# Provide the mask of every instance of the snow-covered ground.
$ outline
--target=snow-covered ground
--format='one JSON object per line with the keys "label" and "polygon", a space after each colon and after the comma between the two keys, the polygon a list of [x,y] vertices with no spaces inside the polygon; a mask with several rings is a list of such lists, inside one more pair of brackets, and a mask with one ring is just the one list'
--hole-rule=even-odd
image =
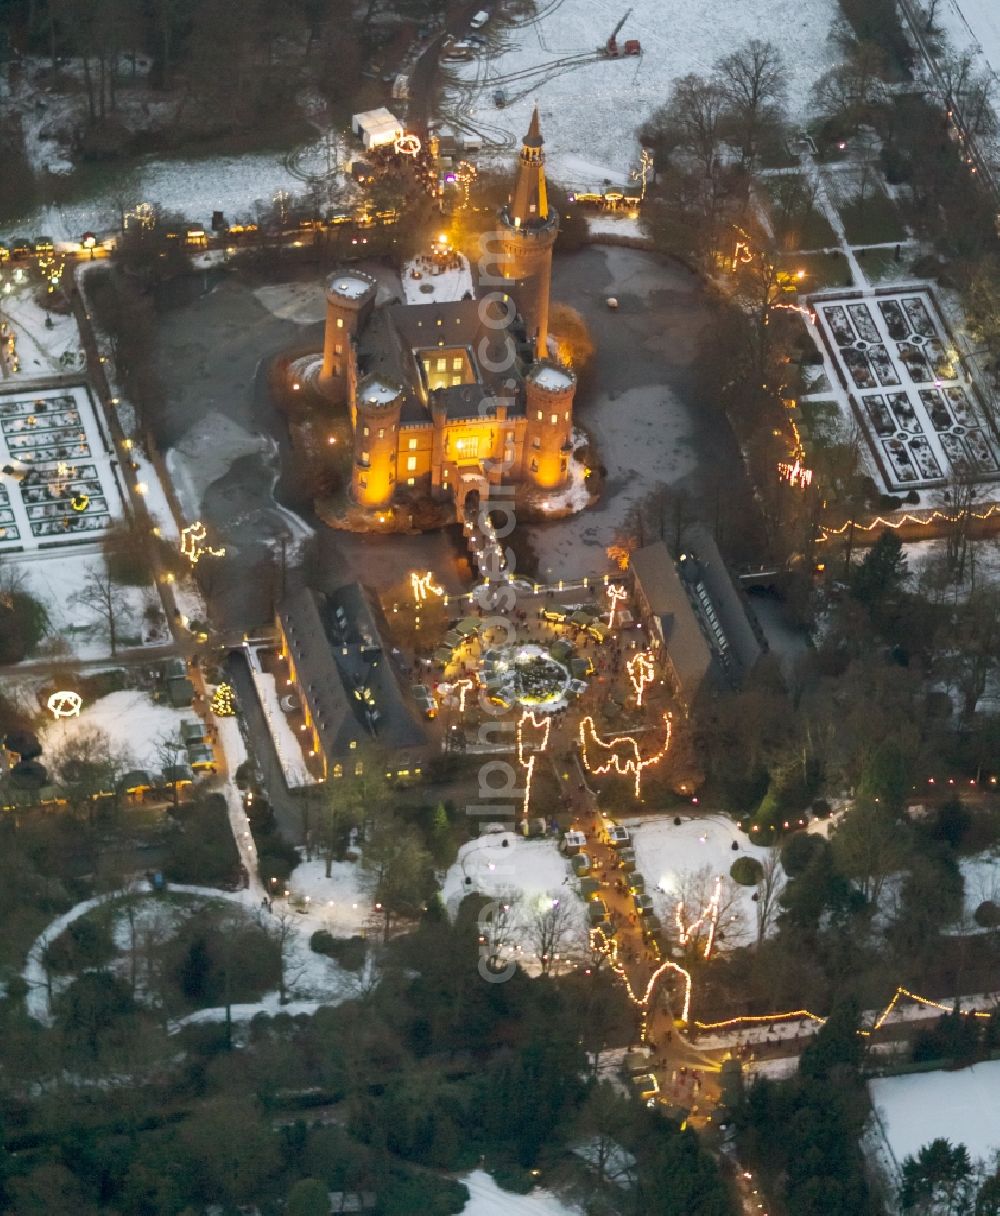
{"label": "snow-covered ground", "polygon": [[1000,74],[1000,9],[995,0],[940,0],[935,12],[935,25],[944,30],[954,47],[960,51],[970,50],[981,54],[995,74]]}
{"label": "snow-covered ground", "polygon": [[419,255],[404,266],[402,280],[406,304],[422,304],[461,301],[475,296],[470,266],[467,258],[463,254],[455,253],[450,255],[457,263],[435,273],[434,266],[439,259],[431,255]]}
{"label": "snow-covered ground", "polygon": [[[327,957],[311,951],[310,938],[316,930],[325,927],[320,918],[309,914],[293,914],[284,952],[284,970],[289,1002],[282,1006],[278,992],[266,993],[259,1002],[232,1007],[231,1016],[236,1022],[249,1021],[259,1013],[311,1013],[321,1007],[341,1002],[357,994],[362,984],[372,982],[371,959],[359,973],[349,972]],[[46,947],[78,919],[99,907],[118,898],[122,892],[114,892],[81,902],[47,926],[32,945],[22,974],[28,986],[26,1003],[29,1016],[45,1024],[50,1020],[49,986],[43,961]],[[260,908],[260,892],[255,889],[230,892],[205,887],[171,884],[169,894],[189,896],[196,901],[228,902],[259,918],[265,929],[286,913],[287,907],[282,900],[276,900],[272,914]],[[171,1025],[172,1032],[190,1022],[221,1021],[226,1015],[225,1008],[201,1009]],[[118,917],[113,934],[120,948],[127,944],[128,929]],[[176,909],[162,911],[163,920],[168,924],[177,919]],[[144,921],[160,913],[143,909],[141,905],[136,914]],[[67,976],[51,985],[53,996],[69,981]],[[134,890],[134,895],[156,898],[147,888]]]}
{"label": "snow-covered ground", "polygon": [[526,1195],[520,1195],[505,1191],[498,1187],[491,1176],[480,1169],[460,1178],[469,1190],[470,1198],[463,1209],[461,1216],[581,1216],[581,1208],[567,1205],[551,1192],[543,1189],[537,1189]]}
{"label": "snow-covered ground", "polygon": [[897,1166],[908,1156],[916,1154],[922,1146],[939,1137],[948,1138],[953,1144],[964,1143],[973,1160],[990,1158],[1000,1147],[1000,1103],[997,1099],[1000,1085],[1000,1061],[989,1061],[956,1071],[943,1071],[874,1079],[869,1082],[869,1092]]}
{"label": "snow-covered ground", "polygon": [[191,711],[177,709],[165,704],[156,704],[143,691],[125,690],[112,693],[84,706],[77,717],[46,721],[40,732],[41,743],[47,753],[57,751],[69,740],[93,728],[103,730],[110,737],[113,746],[128,756],[130,766],[157,772],[161,770],[164,762],[157,750],[158,741],[165,739],[176,741],[180,739],[180,724],[186,718],[191,718]]}
{"label": "snow-covered ground", "polygon": [[[39,285],[37,281],[18,283],[6,275],[8,281],[3,287],[11,287],[0,298],[0,320],[7,321],[14,335],[19,369],[17,375],[23,378],[62,374],[83,368],[85,360],[74,315],[50,312],[38,303]],[[8,373],[13,373],[12,362],[8,357],[6,364]]]}
{"label": "snow-covered ground", "polygon": [[[995,587],[1000,586],[1000,539],[989,537],[970,542],[964,583],[949,586],[955,598],[960,600],[966,598],[973,587],[988,586]],[[946,541],[942,540],[904,542],[903,549],[913,586],[918,586],[923,579],[945,560]]]}
{"label": "snow-covered ground", "polygon": [[[37,650],[36,655],[63,654],[81,659],[101,659],[110,654],[106,629],[98,617],[75,601],[74,597],[81,589],[90,570],[104,571],[104,560],[95,546],[85,551],[64,549],[4,557],[4,571],[44,604],[48,614],[48,630]],[[122,610],[117,617],[119,647],[127,638],[131,645],[134,639],[145,645],[159,645],[170,639],[158,594],[153,587],[124,587],[117,588],[121,596]]]}
{"label": "snow-covered ground", "polygon": [[264,286],[254,290],[254,295],[267,310],[277,317],[303,325],[315,324],[324,320],[326,313],[326,301],[323,286],[318,280],[304,283],[296,282]]}
{"label": "snow-covered ground", "polygon": [[569,480],[563,489],[546,495],[537,502],[538,508],[547,514],[556,515],[564,515],[573,514],[582,510],[590,504],[592,496],[587,484],[587,469],[584,461],[577,455],[577,451],[586,443],[586,434],[574,427],[571,443],[575,449],[569,460]]}
{"label": "snow-covered ground", "polygon": [[553,839],[527,840],[511,833],[485,834],[461,847],[456,861],[447,871],[442,888],[442,898],[450,916],[454,917],[461,902],[468,894],[479,893],[509,903],[513,910],[509,930],[503,929],[504,940],[497,939],[496,945],[508,945],[512,955],[530,970],[536,958],[530,921],[552,900],[569,901],[568,927],[559,948],[562,956],[579,954],[586,940],[586,911],[568,863]]}
{"label": "snow-covered ground", "polygon": [[607,235],[625,237],[631,239],[646,239],[645,234],[638,219],[625,214],[609,213],[604,213],[587,217],[588,231],[594,236],[602,236]]}
{"label": "snow-covered ground", "polygon": [[[723,937],[722,945],[739,946],[756,932],[755,904],[752,898],[755,888],[736,884],[729,880],[729,871],[734,861],[741,856],[752,856],[763,863],[770,850],[752,845],[731,819],[722,814],[686,819],[676,826],[672,816],[644,820],[629,828],[633,836],[638,870],[642,873],[657,906],[657,911],[665,923],[672,923],[677,902],[695,875],[707,870],[712,881],[720,875],[725,880],[727,894],[722,903],[730,905],[720,920]],[[731,848],[734,842],[739,845],[738,851]]]}
{"label": "snow-covered ground", "polygon": [[[791,114],[802,116],[813,83],[838,57],[827,35],[838,11],[834,0],[691,0],[682,6],[658,0],[637,0],[617,38],[621,46],[627,38],[641,40],[642,57],[611,60],[598,56],[622,11],[599,0],[557,0],[536,6],[537,16],[492,31],[500,46],[457,68],[441,115],[453,128],[480,131],[487,145],[501,144],[505,158],[528,129],[532,105],[538,102],[551,175],[567,187],[581,189],[599,187],[605,179],[622,183],[639,160],[635,131],[666,98],[675,80],[690,72],[708,73],[717,59],[740,48],[753,38],[773,40],[784,56]],[[499,88],[506,94],[506,107],[498,110],[492,98]],[[582,63],[559,63],[577,55]]]}
{"label": "snow-covered ground", "polygon": [[290,900],[295,906],[308,908],[327,930],[336,937],[348,937],[362,934],[373,927],[374,921],[381,921],[375,912],[370,894],[364,888],[360,863],[347,861],[331,863],[331,876],[326,878],[326,861],[317,859],[300,863],[293,872],[289,880]]}
{"label": "snow-covered ground", "polygon": [[[0,229],[0,240],[45,234],[57,241],[78,241],[85,231],[115,231],[121,226],[122,204],[127,211],[144,202],[208,226],[214,209],[223,211],[228,222],[254,219],[270,210],[279,191],[298,196],[306,192],[306,184],[290,165],[296,158],[294,151],[291,156],[278,153],[145,160],[107,177],[105,184],[71,202],[45,206],[5,222]],[[310,153],[307,149],[303,161],[308,162]]]}

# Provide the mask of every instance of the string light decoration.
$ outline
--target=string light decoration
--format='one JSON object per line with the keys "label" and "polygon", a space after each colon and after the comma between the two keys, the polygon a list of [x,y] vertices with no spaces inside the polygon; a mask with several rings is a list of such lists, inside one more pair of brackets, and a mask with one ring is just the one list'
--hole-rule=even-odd
{"label": "string light decoration", "polygon": [[55,720],[75,717],[79,716],[83,704],[82,697],[77,692],[69,690],[60,690],[52,693],[47,700],[46,705]]}
{"label": "string light decoration", "polygon": [[686,1023],[689,1019],[692,991],[692,978],[690,972],[672,960],[664,960],[652,974],[642,995],[637,995],[632,986],[623,963],[619,957],[617,940],[607,935],[601,927],[597,926],[590,931],[590,946],[592,951],[605,957],[613,971],[623,983],[628,999],[641,1011],[640,1039],[645,1042],[651,999],[660,980],[669,970],[684,977],[685,991],[681,1020]]}
{"label": "string light decoration", "polygon": [[614,620],[617,610],[618,604],[628,598],[628,592],[622,585],[610,584],[607,588],[607,593],[609,604],[608,629],[613,628]]}
{"label": "string light decoration", "polygon": [[[701,1031],[736,1029],[740,1027],[808,1019],[821,1027],[828,1019],[805,1009],[759,1015],[744,1015],[716,1022],[694,1022],[694,1026]],[[915,993],[899,985],[890,1001],[876,1017],[870,1029],[860,1028],[857,1034],[868,1038],[882,1027],[901,999],[905,997],[922,1006],[939,1010],[944,1013],[952,1013],[953,1007]],[[960,1010],[963,1016],[986,1019],[991,1016],[991,1012],[979,1010]]]}
{"label": "string light decoration", "polygon": [[654,681],[656,672],[652,653],[648,651],[642,651],[631,657],[626,664],[626,669],[636,696],[636,702],[637,708],[641,708],[643,704],[645,686]]}
{"label": "string light decoration", "polygon": [[1000,504],[991,504],[985,512],[964,511],[953,514],[936,509],[921,517],[908,512],[894,521],[882,516],[877,516],[867,524],[854,520],[850,520],[840,526],[822,525],[818,541],[823,542],[834,536],[842,535],[852,528],[867,533],[879,528],[888,528],[896,530],[910,524],[925,527],[937,522],[953,524],[963,519],[988,520],[1000,511]]}
{"label": "string light decoration", "polygon": [[226,551],[224,547],[214,548],[205,544],[207,536],[207,530],[202,521],[197,521],[191,525],[182,529],[181,534],[180,553],[187,558],[192,566],[197,564],[203,556],[220,557],[224,556]]}
{"label": "string light decoration", "polygon": [[[595,775],[604,775],[613,769],[620,776],[633,775],[635,797],[641,798],[642,771],[661,762],[669,749],[672,729],[670,712],[663,714],[665,732],[662,748],[651,755],[642,759],[636,738],[630,735],[616,736],[610,739],[602,739],[598,736],[593,718],[588,715],[579,724],[579,741],[582,762],[587,771]],[[604,752],[608,757],[605,763],[591,759],[591,748]]]}
{"label": "string light decoration", "polygon": [[429,571],[422,575],[411,571],[410,578],[415,604],[419,604],[428,600],[431,594],[440,597],[444,595],[444,589],[433,582],[433,572]]}
{"label": "string light decoration", "polygon": [[458,712],[464,713],[466,706],[466,699],[468,692],[475,687],[474,681],[467,678],[463,678],[453,682],[449,687],[449,694],[458,693]]}
{"label": "string light decoration", "polygon": [[210,707],[216,717],[235,717],[236,709],[234,692],[230,684],[224,683],[217,686],[211,698]]}
{"label": "string light decoration", "polygon": [[404,132],[397,136],[394,142],[394,151],[399,155],[414,157],[418,155],[421,149],[422,145],[420,138],[415,133]]}
{"label": "string light decoration", "polygon": [[717,876],[713,893],[708,903],[696,919],[689,924],[685,921],[683,900],[678,900],[675,910],[675,922],[678,932],[678,938],[681,945],[686,945],[703,925],[708,923],[708,936],[703,953],[704,960],[709,960],[715,942],[721,897],[721,876]]}
{"label": "string light decoration", "polygon": [[813,471],[801,464],[800,458],[796,457],[793,463],[781,462],[777,465],[779,477],[788,482],[791,486],[806,489],[813,481]]}
{"label": "string light decoration", "polygon": [[[516,729],[517,761],[526,771],[524,796],[522,806],[522,817],[527,818],[530,801],[531,787],[535,763],[538,755],[545,752],[548,746],[552,717],[544,716],[539,720],[531,710],[525,710],[518,721]],[[529,724],[531,729],[542,737],[530,753],[525,752],[527,743],[524,727]]]}

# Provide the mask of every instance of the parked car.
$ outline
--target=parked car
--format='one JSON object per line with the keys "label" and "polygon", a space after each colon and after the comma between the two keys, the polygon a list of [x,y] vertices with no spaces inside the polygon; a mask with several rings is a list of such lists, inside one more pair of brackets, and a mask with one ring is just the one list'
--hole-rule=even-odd
{"label": "parked car", "polygon": [[38,236],[34,238],[33,246],[35,254],[51,254],[54,250],[54,243],[51,237],[47,236]]}
{"label": "parked car", "polygon": [[649,894],[643,893],[633,894],[633,903],[636,911],[641,917],[654,913],[654,903],[652,898]]}
{"label": "parked car", "polygon": [[629,892],[633,895],[640,893],[644,893],[646,889],[644,876],[640,872],[636,871],[631,874],[629,880]]}
{"label": "parked car", "polygon": [[592,863],[589,856],[586,852],[582,851],[570,858],[570,863],[574,873],[578,877],[584,877],[590,875],[592,868]]}
{"label": "parked car", "polygon": [[426,686],[418,684],[413,686],[411,690],[418,706],[427,719],[432,719],[436,717],[437,713],[437,706],[432,696]]}
{"label": "parked car", "polygon": [[603,900],[599,898],[592,898],[588,904],[588,915],[590,923],[595,926],[604,923],[608,918],[608,910],[607,906]]}

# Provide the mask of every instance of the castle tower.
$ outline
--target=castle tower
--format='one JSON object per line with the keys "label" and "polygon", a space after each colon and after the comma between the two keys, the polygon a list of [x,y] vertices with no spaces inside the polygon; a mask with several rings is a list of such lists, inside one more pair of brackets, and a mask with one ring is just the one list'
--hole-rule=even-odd
{"label": "castle tower", "polygon": [[354,458],[352,470],[352,491],[355,502],[367,508],[376,509],[389,507],[396,487],[396,462],[400,417],[404,394],[401,386],[383,375],[368,375],[357,384],[354,417]]}
{"label": "castle tower", "polygon": [[500,272],[512,282],[512,293],[524,320],[537,357],[541,360],[547,356],[548,321],[552,250],[558,231],[559,215],[548,203],[539,115],[536,106],[519,158],[513,188],[506,205],[499,210]]}
{"label": "castle tower", "polygon": [[565,483],[571,446],[572,426],[572,409],[576,386],[576,377],[569,369],[549,360],[534,363],[526,377],[526,421],[523,476],[525,480],[541,489],[557,489]]}
{"label": "castle tower", "polygon": [[335,404],[344,404],[348,398],[348,366],[352,357],[352,345],[356,335],[372,311],[377,289],[376,280],[364,272],[352,269],[339,272],[330,277],[326,290],[327,307],[324,335],[323,362],[319,385]]}

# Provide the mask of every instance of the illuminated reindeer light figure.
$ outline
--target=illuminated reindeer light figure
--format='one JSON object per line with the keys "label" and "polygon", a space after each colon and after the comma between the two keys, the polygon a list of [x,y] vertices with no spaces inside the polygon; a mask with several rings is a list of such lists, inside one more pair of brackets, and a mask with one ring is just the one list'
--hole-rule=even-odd
{"label": "illuminated reindeer light figure", "polygon": [[665,731],[662,745],[658,751],[644,758],[640,754],[638,742],[633,735],[625,735],[602,739],[597,733],[593,718],[588,715],[580,722],[579,737],[582,762],[588,772],[601,775],[613,770],[620,776],[632,775],[634,779],[634,790],[637,798],[641,798],[642,775],[644,770],[660,762],[669,750],[671,735],[671,716],[666,712],[663,717]]}

